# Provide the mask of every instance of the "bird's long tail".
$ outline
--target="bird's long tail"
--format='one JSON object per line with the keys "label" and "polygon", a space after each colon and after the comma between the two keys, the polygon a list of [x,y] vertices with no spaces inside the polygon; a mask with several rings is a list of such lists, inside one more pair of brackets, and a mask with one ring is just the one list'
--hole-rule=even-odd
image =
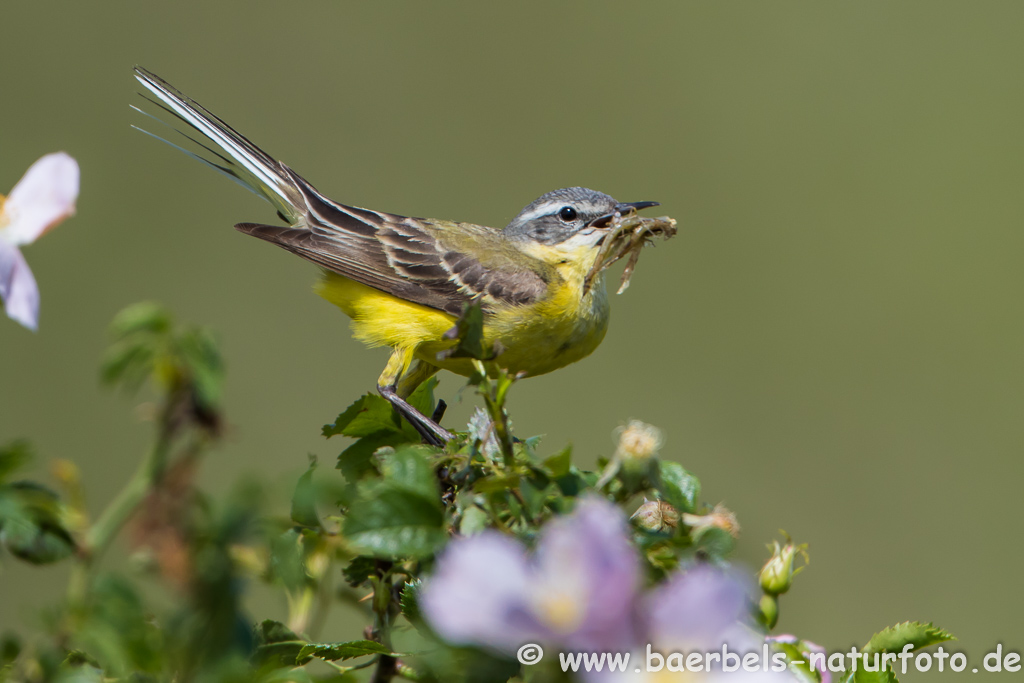
{"label": "bird's long tail", "polygon": [[151,72],[137,66],[134,70],[137,80],[157,99],[152,99],[143,92],[142,97],[172,117],[172,123],[134,106],[135,110],[171,128],[184,139],[181,145],[138,127],[133,127],[166,143],[221,172],[272,204],[281,216],[289,223],[295,225],[306,212],[306,204],[294,181],[292,172],[206,109]]}

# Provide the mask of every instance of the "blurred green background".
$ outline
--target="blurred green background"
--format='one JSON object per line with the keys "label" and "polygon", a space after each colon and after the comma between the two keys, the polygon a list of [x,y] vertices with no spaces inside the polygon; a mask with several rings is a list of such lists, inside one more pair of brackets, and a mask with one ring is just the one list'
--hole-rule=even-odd
{"label": "blurred green background", "polygon": [[[163,301],[184,320],[210,324],[221,334],[229,364],[227,442],[204,466],[204,486],[221,492],[249,472],[279,484],[281,501],[311,451],[330,464],[343,444],[322,441],[318,428],[374,383],[387,355],[350,340],[345,317],[311,292],[315,268],[230,228],[236,221],[273,221],[270,207],[193,161],[129,128],[138,96],[130,68],[136,62],[163,76],[340,201],[395,212],[503,225],[525,204],[547,190],[579,183],[627,200],[658,200],[683,228],[678,238],[645,253],[628,293],[614,298],[611,332],[594,356],[559,373],[523,382],[512,393],[512,415],[519,435],[545,433],[550,450],[572,441],[583,464],[613,450],[612,431],[630,417],[663,427],[669,454],[701,477],[708,500],[736,510],[744,529],[737,557],[753,568],[780,527],[811,545],[812,565],[783,600],[780,629],[846,650],[897,619],[933,620],[956,634],[974,664],[998,642],[1024,648],[1021,529],[1024,437],[1024,267],[1024,5],[1014,2],[677,2],[625,3],[67,2],[5,0],[3,8],[0,191],[7,192],[35,158],[62,148],[78,159],[83,173],[78,215],[25,252],[43,291],[39,334],[0,320],[0,441],[28,437],[45,461],[59,457],[80,462],[95,511],[125,482],[149,440],[150,428],[132,413],[133,402],[98,387],[97,368],[112,315],[142,298]],[[36,623],[35,608],[55,599],[63,568],[34,572],[6,562],[0,578],[0,628]],[[471,412],[471,393],[456,401],[461,379],[446,374],[440,386],[454,426]],[[356,634],[360,625],[339,623],[329,639]],[[281,605],[257,602],[258,616],[280,616]]]}

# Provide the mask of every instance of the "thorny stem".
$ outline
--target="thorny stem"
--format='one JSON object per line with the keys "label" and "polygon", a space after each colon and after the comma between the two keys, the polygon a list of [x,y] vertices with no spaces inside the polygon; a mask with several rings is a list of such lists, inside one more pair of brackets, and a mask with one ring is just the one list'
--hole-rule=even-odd
{"label": "thorny stem", "polygon": [[[375,619],[374,635],[375,639],[388,649],[393,650],[391,642],[391,619],[392,585],[389,571],[373,583],[374,587],[373,600]],[[378,661],[371,679],[371,683],[388,683],[396,675],[397,658],[387,655],[381,655]]]}

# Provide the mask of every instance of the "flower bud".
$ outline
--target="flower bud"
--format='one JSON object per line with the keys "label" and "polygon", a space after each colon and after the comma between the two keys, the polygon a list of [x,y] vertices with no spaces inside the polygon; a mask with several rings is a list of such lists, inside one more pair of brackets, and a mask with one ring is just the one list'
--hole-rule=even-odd
{"label": "flower bud", "polygon": [[637,420],[632,420],[619,431],[619,441],[616,456],[624,461],[635,460],[646,461],[656,454],[663,442],[662,432],[653,426]]}
{"label": "flower bud", "polygon": [[698,515],[686,513],[682,515],[682,522],[692,528],[695,533],[707,528],[716,527],[728,532],[733,538],[738,538],[740,531],[740,526],[735,514],[720,504],[714,507],[711,512],[705,515]]}
{"label": "flower bud", "polygon": [[680,516],[677,510],[669,504],[659,500],[645,500],[643,503],[630,518],[642,529],[654,532],[670,532],[676,528],[680,520]]}
{"label": "flower bud", "polygon": [[778,619],[778,605],[777,600],[773,595],[762,595],[759,605],[761,620],[769,630],[776,626]]}
{"label": "flower bud", "polygon": [[[778,542],[774,542],[773,555],[766,563],[760,573],[760,585],[765,594],[775,596],[785,593],[790,589],[793,577],[803,569],[809,561],[805,544],[796,547],[787,535],[785,546],[780,546]],[[798,554],[804,559],[804,565],[794,569],[795,559]]]}

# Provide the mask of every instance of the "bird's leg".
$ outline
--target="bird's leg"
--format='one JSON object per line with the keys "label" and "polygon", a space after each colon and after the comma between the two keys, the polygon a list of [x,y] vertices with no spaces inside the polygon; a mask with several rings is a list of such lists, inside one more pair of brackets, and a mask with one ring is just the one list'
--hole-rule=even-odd
{"label": "bird's leg", "polygon": [[407,349],[395,349],[384,371],[378,380],[378,390],[382,397],[389,401],[397,412],[410,423],[423,439],[425,443],[440,447],[453,438],[452,433],[442,428],[437,422],[426,417],[405,400],[418,385],[438,371],[437,367],[419,361],[409,370],[409,366],[413,359],[413,348]]}
{"label": "bird's leg", "polygon": [[383,397],[390,402],[397,412],[409,422],[420,435],[426,443],[435,446],[442,447],[445,443],[453,438],[453,434],[422,414],[406,401],[397,395],[395,388],[392,384],[391,386],[378,386],[378,390]]}

